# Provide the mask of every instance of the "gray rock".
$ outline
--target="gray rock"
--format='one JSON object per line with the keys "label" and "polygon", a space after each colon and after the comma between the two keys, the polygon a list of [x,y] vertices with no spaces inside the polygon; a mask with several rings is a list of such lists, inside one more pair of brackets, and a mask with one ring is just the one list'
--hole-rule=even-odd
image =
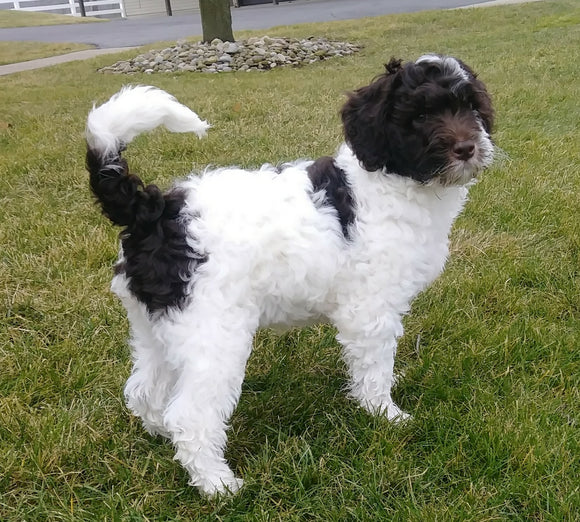
{"label": "gray rock", "polygon": [[234,42],[227,42],[224,46],[223,50],[225,53],[232,54],[239,52],[239,45]]}

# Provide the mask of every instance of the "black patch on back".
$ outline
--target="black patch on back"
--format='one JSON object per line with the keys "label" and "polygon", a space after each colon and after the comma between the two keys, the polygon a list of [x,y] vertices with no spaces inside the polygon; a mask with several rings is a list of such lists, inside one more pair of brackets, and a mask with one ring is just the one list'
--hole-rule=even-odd
{"label": "black patch on back", "polygon": [[347,182],[345,172],[336,165],[333,158],[328,156],[320,158],[307,168],[307,173],[311,181],[314,193],[321,191],[325,191],[327,204],[335,208],[337,212],[339,221],[345,238],[349,239],[348,227],[355,219],[354,202],[351,190]]}
{"label": "black patch on back", "polygon": [[185,204],[185,191],[174,189],[163,195],[164,204],[161,216],[153,222],[141,223],[137,226],[130,226],[121,233],[121,239],[125,261],[116,267],[115,272],[124,272],[128,280],[129,289],[139,301],[144,303],[150,313],[163,310],[169,307],[179,307],[183,305],[187,296],[187,288],[196,267],[208,259],[194,250],[187,242],[186,222],[180,212]]}

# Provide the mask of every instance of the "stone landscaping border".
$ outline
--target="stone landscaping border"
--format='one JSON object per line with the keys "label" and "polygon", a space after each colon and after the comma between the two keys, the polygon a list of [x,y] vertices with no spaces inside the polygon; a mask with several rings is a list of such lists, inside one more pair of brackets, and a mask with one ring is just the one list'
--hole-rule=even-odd
{"label": "stone landscaping border", "polygon": [[215,73],[237,71],[266,71],[277,67],[292,66],[296,67],[335,57],[351,55],[361,49],[360,45],[346,42],[330,41],[325,38],[313,37],[306,39],[278,38],[263,36],[232,42],[226,42],[216,39],[209,43],[194,43],[181,40],[171,47],[161,50],[155,50],[139,55],[133,59],[120,61],[98,70],[103,73],[114,74],[147,73],[168,73],[186,71],[192,72]]}

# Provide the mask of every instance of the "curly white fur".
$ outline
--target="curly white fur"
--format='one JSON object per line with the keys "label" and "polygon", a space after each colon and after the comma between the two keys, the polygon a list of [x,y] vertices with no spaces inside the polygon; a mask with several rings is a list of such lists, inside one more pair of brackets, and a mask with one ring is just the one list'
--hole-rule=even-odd
{"label": "curly white fur", "polygon": [[[121,298],[130,318],[134,368],[125,388],[127,404],[150,432],[168,436],[176,448],[176,457],[190,474],[191,483],[207,494],[238,490],[242,483],[224,461],[227,423],[238,401],[254,333],[258,327],[302,324],[328,320],[336,326],[351,379],[351,395],[368,411],[396,421],[407,416],[392,402],[391,393],[397,339],[403,334],[402,318],[414,297],[437,277],[446,263],[450,227],[466,201],[468,186],[417,182],[409,178],[363,168],[346,143],[336,152],[335,163],[346,173],[357,215],[349,227],[351,239],[345,240],[333,207],[318,207],[306,169],[312,162],[289,163],[281,171],[267,166],[254,172],[230,167],[192,176],[176,186],[187,193],[183,217],[188,223],[188,240],[195,251],[207,255],[207,261],[198,267],[189,283],[187,305],[152,314],[131,292],[123,272],[113,278],[112,289]],[[162,122],[171,129],[189,118],[191,130],[204,130],[208,126],[184,106],[154,90],[126,90],[90,114],[88,138],[109,151],[110,134],[118,137],[117,124],[123,126],[121,139],[126,142],[138,132]],[[160,111],[149,122],[132,125],[135,115],[143,119],[143,105]],[[488,152],[493,149],[488,135],[481,129],[480,142]],[[94,125],[97,116],[101,126]]]}

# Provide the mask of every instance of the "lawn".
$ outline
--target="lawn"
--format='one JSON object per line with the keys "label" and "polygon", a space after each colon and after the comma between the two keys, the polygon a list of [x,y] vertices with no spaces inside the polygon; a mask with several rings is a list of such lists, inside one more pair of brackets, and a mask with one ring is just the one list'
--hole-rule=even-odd
{"label": "lawn", "polygon": [[[0,78],[0,311],[0,521],[218,520],[229,521],[311,520],[478,521],[502,520],[571,521],[580,520],[580,339],[579,114],[580,6],[573,0],[491,8],[411,14],[361,20],[278,28],[268,34],[301,37],[315,34],[363,43],[361,54],[299,69],[277,69],[268,73],[136,75],[129,77],[97,74],[96,69],[120,58],[108,56]],[[206,164],[250,166],[332,153],[341,138],[338,112],[346,91],[369,82],[391,55],[412,59],[428,51],[456,54],[476,69],[494,96],[497,114],[496,142],[502,157],[471,192],[470,202],[453,229],[451,254],[445,274],[415,302],[399,345],[397,369],[402,373],[394,397],[415,418],[400,428],[366,414],[344,397],[345,372],[332,328],[324,326],[295,330],[281,336],[265,330],[257,336],[240,403],[232,421],[227,458],[247,483],[235,498],[206,500],[190,487],[168,444],[148,436],[123,405],[122,386],[130,371],[126,320],[119,302],[107,291],[117,248],[117,234],[91,201],[84,164],[83,127],[88,110],[127,83],[148,83],[166,89],[214,124],[206,140],[159,131],[136,139],[125,155],[143,178],[167,187],[171,179]]]}
{"label": "lawn", "polygon": [[[0,41],[0,65],[10,64],[58,55],[91,48],[91,45],[72,43],[47,43],[31,41],[22,41],[16,42]],[[0,10],[0,28],[31,27],[49,25],[58,25],[80,23],[101,22],[105,20],[92,17],[77,17],[66,15],[10,10]]]}
{"label": "lawn", "polygon": [[76,51],[93,48],[92,46],[83,44],[71,43],[49,43],[22,41],[17,42],[10,42],[0,41],[0,65],[4,65],[64,54],[70,53]]}
{"label": "lawn", "polygon": [[35,12],[16,10],[2,10],[0,13],[0,28],[26,27],[52,25],[57,25],[81,23],[101,22],[106,20],[93,17],[80,17],[69,15],[63,15]]}

